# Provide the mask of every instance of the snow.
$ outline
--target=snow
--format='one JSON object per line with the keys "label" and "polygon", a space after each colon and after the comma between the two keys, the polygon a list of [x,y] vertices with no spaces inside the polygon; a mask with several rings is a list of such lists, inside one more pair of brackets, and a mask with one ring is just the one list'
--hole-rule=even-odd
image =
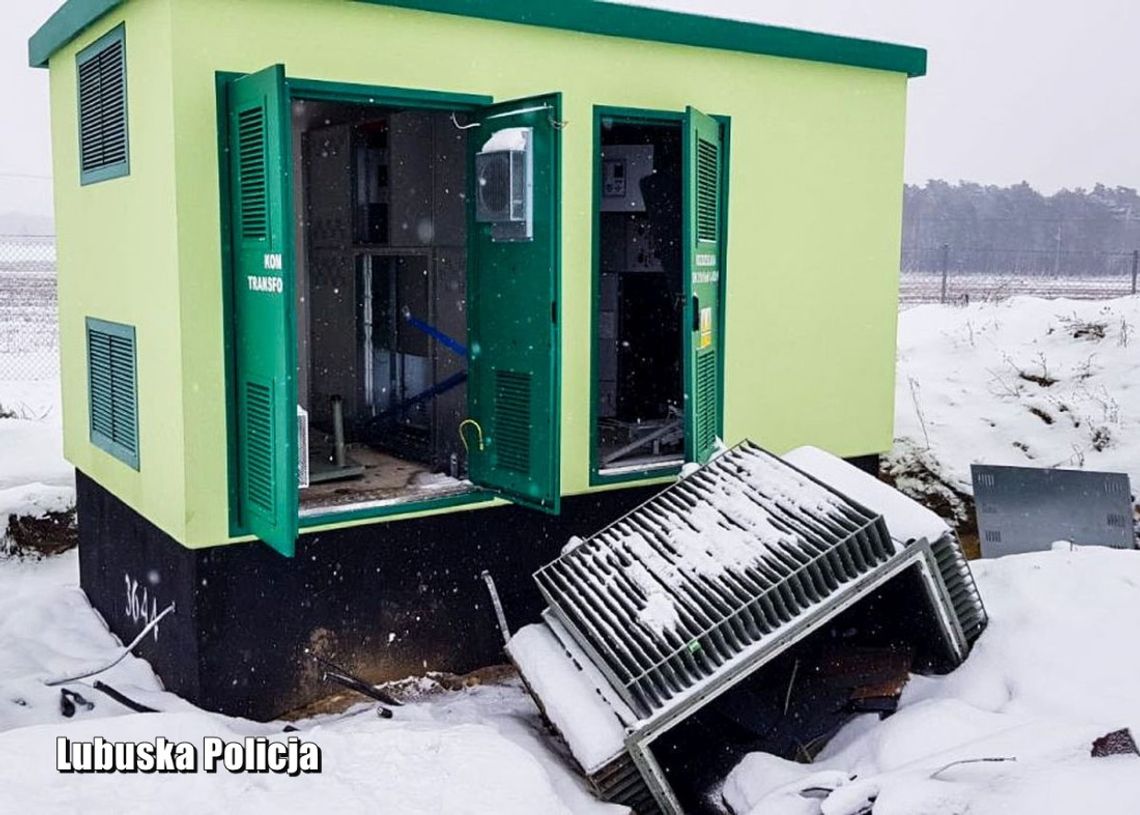
{"label": "snow", "polygon": [[7,516],[13,514],[42,516],[45,511],[61,511],[74,504],[74,471],[62,456],[61,430],[57,418],[39,421],[15,418],[0,419],[0,499],[0,536],[7,525]]}
{"label": "snow", "polygon": [[576,760],[587,773],[592,773],[624,751],[625,731],[614,710],[599,694],[582,668],[593,666],[576,664],[546,625],[536,624],[522,628],[512,638],[508,646],[508,652],[537,696],[543,700],[547,716],[565,740]]}
{"label": "snow", "polygon": [[1140,296],[1107,301],[1070,301],[1019,297],[996,303],[981,303],[965,307],[919,306],[900,314],[895,428],[896,444],[887,467],[904,471],[917,461],[931,467],[952,489],[971,494],[970,463],[1043,467],[1069,467],[1129,473],[1135,490],[1140,481],[1140,311]]}
{"label": "snow", "polygon": [[97,735],[112,741],[152,740],[158,736],[200,743],[205,736],[272,735],[283,738],[283,723],[261,724],[208,713],[163,690],[147,663],[132,656],[97,678],[163,714],[133,714],[84,683],[69,684],[97,706],[65,720],[59,709],[59,689],[45,686],[42,679],[111,660],[121,647],[89,605],[77,584],[77,552],[42,560],[0,559],[0,785],[4,812],[149,812],[160,806],[169,813],[240,811],[369,811],[400,813],[551,813],[555,815],[620,815],[625,809],[596,802],[541,728],[537,708],[517,682],[471,687],[459,692],[443,692],[427,679],[420,686],[435,690],[397,709],[393,720],[380,720],[368,703],[354,707],[345,717],[323,716],[297,723],[301,736],[322,746],[324,773],[299,779],[266,775],[59,775],[55,770],[56,737],[82,738]]}
{"label": "snow", "polygon": [[[863,716],[841,731],[810,769],[858,776],[822,801],[810,801],[764,782],[772,773],[769,762],[743,762],[723,787],[738,815],[855,815],[873,797],[875,815],[1047,815],[1051,813],[1094,812],[1098,815],[1132,815],[1140,798],[1140,757],[1090,758],[1091,743],[1097,737],[1125,726],[1140,735],[1140,693],[1134,679],[1140,672],[1140,652],[1134,647],[1140,611],[1140,552],[1090,547],[974,562],[974,570],[992,621],[970,657],[956,672],[944,677],[913,677],[904,692],[899,712],[885,721]],[[939,770],[954,761],[1012,757],[1016,761],[976,762]]]}
{"label": "snow", "polygon": [[838,457],[817,448],[805,446],[792,451],[785,456],[785,460],[835,489],[857,503],[883,516],[893,537],[903,543],[923,537],[932,543],[948,531],[947,523],[932,511],[855,466]]}
{"label": "snow", "polygon": [[525,151],[530,137],[531,129],[524,127],[502,129],[496,132],[489,138],[483,146],[481,152],[488,153],[503,151]]}

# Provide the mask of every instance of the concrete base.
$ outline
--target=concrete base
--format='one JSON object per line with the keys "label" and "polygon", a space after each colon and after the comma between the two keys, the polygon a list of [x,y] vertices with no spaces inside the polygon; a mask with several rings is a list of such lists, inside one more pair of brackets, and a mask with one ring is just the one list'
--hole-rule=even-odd
{"label": "concrete base", "polygon": [[82,473],[77,473],[81,585],[115,634],[126,643],[172,601],[177,607],[138,648],[170,690],[207,709],[265,721],[337,690],[319,680],[312,653],[327,657],[372,682],[436,670],[462,672],[504,661],[500,637],[481,573],[486,568],[495,576],[512,629],[537,620],[543,603],[530,575],[554,557],[571,535],[589,536],[649,497],[656,488],[633,488],[564,499],[559,518],[511,505],[304,535],[298,541],[296,558],[286,560],[259,542],[187,550]]}

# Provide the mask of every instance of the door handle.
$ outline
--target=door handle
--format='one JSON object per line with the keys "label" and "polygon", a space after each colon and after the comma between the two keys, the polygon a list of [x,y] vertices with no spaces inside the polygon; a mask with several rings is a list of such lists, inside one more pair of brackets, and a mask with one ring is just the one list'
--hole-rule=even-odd
{"label": "door handle", "polygon": [[700,321],[700,301],[698,296],[693,295],[692,300],[692,331],[696,332],[700,331],[701,326]]}

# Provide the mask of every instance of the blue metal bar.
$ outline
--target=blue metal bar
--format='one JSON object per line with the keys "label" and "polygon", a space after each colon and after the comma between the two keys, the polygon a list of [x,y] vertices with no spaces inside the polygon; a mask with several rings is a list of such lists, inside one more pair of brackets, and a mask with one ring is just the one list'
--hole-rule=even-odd
{"label": "blue metal bar", "polygon": [[407,399],[395,406],[377,415],[376,419],[380,419],[405,412],[409,408],[415,405],[432,399],[457,387],[467,380],[467,371],[460,371],[442,381]]}
{"label": "blue metal bar", "polygon": [[411,326],[427,334],[458,355],[467,358],[467,347],[433,326],[419,319],[412,315],[410,310],[406,306],[403,311],[403,317]]}

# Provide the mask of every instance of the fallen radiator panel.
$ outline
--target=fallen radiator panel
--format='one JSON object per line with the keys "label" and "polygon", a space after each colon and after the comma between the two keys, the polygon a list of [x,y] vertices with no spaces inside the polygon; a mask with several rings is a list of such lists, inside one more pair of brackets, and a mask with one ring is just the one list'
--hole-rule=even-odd
{"label": "fallen radiator panel", "polygon": [[625,804],[641,815],[684,811],[653,749],[676,727],[826,624],[904,573],[917,575],[923,590],[913,603],[934,622],[947,667],[958,664],[985,623],[985,612],[955,538],[947,531],[934,542],[892,540],[883,517],[747,441],[674,485],[601,532],[571,548],[535,575],[548,604],[543,625],[527,627],[513,638],[507,650],[548,718],[565,738],[600,797]]}

